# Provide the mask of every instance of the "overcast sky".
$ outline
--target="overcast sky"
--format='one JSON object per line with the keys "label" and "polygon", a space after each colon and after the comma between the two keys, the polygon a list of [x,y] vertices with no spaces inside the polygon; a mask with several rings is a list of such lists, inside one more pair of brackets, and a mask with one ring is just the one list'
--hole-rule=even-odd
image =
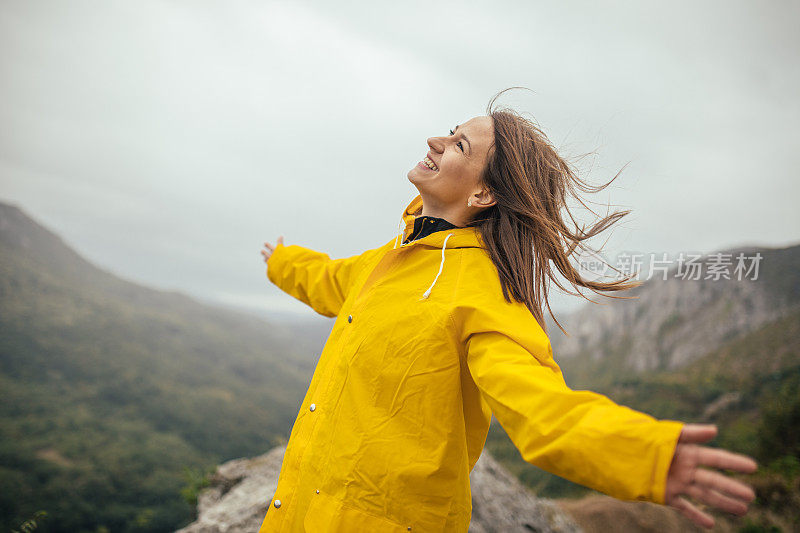
{"label": "overcast sky", "polygon": [[[628,164],[609,189],[588,198],[612,209],[633,211],[595,243],[610,258],[620,251],[705,253],[740,245],[786,246],[800,241],[799,174],[800,3],[794,2],[526,2],[117,2],[41,2],[3,0],[0,9],[0,200],[16,204],[91,261],[132,281],[257,310],[311,312],[268,282],[261,254],[262,244],[284,234],[286,244],[299,244],[343,258],[380,245],[396,236],[401,211],[417,193],[406,174],[429,150],[425,140],[482,113],[493,94],[512,85],[532,89],[510,91],[498,101],[534,118],[565,158],[595,152],[577,163],[583,177],[602,184]],[[553,295],[553,307],[572,309],[580,299]]]}

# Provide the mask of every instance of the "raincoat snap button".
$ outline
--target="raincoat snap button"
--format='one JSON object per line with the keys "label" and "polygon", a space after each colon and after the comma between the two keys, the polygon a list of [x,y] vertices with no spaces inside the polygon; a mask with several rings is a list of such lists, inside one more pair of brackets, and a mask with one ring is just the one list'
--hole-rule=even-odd
{"label": "raincoat snap button", "polygon": [[313,402],[311,405],[310,403],[309,410],[313,412],[314,411],[315,411],[316,406]]}
{"label": "raincoat snap button", "polygon": [[316,489],[315,492],[317,494],[319,494],[320,490],[319,492],[319,489]]}
{"label": "raincoat snap button", "polygon": [[348,315],[348,322],[351,323],[353,319],[352,315]]}
{"label": "raincoat snap button", "polygon": [[273,503],[275,508],[280,508],[281,504],[281,501],[279,499],[275,499]]}

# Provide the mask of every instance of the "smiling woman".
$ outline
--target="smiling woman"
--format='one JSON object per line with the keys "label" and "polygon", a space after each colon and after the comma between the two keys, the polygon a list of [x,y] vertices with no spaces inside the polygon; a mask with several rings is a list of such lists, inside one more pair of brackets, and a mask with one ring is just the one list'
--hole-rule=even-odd
{"label": "smiling woman", "polygon": [[546,305],[549,280],[570,294],[585,295],[564,288],[550,267],[551,263],[574,287],[584,287],[599,293],[626,290],[640,285],[629,278],[606,282],[586,279],[570,264],[569,257],[573,253],[594,252],[583,244],[629,212],[615,213],[596,222],[590,230],[570,229],[562,212],[575,221],[567,207],[568,197],[576,198],[585,208],[576,191],[597,192],[608,186],[613,180],[595,188],[579,178],[566,161],[558,155],[542,131],[512,110],[492,110],[492,105],[502,91],[489,104],[486,116],[475,117],[451,130],[448,136],[428,138],[430,150],[426,157],[433,165],[422,162],[409,171],[408,178],[419,190],[424,207],[420,214],[445,219],[458,226],[477,226],[498,271],[506,298],[524,302],[542,328],[546,328],[542,308],[543,301]]}
{"label": "smiling woman", "polygon": [[588,231],[570,230],[561,216],[569,193],[578,188],[595,191],[577,178],[539,130],[511,110],[493,110],[491,100],[486,116],[476,117],[454,128],[447,136],[429,138],[427,159],[410,170],[407,177],[420,191],[401,214],[402,234],[362,254],[340,259],[301,246],[264,243],[268,280],[323,315],[337,318],[321,356],[291,432],[275,494],[271,500],[259,532],[408,531],[467,532],[471,517],[470,472],[481,455],[493,413],[526,461],[548,471],[618,498],[672,505],[698,524],[710,526],[714,521],[680,495],[684,494],[733,513],[744,514],[755,495],[748,486],[699,466],[707,465],[747,472],[755,471],[756,463],[746,456],[696,445],[714,438],[715,428],[659,419],[617,404],[599,393],[569,389],[553,356],[542,313],[550,262],[573,284],[599,292],[624,290],[636,285],[625,280],[605,284],[581,278],[567,259],[586,240],[623,215],[617,213],[600,221]]}

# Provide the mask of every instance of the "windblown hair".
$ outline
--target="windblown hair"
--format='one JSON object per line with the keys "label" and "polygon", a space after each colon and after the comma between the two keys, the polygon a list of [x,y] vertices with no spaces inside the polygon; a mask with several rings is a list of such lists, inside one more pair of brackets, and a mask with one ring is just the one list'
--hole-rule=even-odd
{"label": "windblown hair", "polygon": [[[573,287],[584,287],[604,296],[627,299],[601,293],[627,290],[639,286],[642,282],[628,280],[636,274],[607,282],[586,280],[568,260],[577,250],[597,253],[582,242],[603,231],[631,211],[616,212],[599,220],[587,230],[579,227],[567,204],[570,195],[595,215],[600,216],[586,206],[577,191],[597,192],[608,186],[619,174],[602,186],[592,186],[580,178],[570,164],[558,154],[544,133],[532,122],[510,108],[493,109],[494,101],[509,88],[499,92],[489,102],[486,113],[493,119],[494,139],[480,181],[492,194],[496,204],[480,212],[468,225],[478,227],[487,250],[498,272],[506,301],[524,302],[543,329],[547,331],[542,306],[543,301],[559,329],[566,332],[554,315],[548,301],[548,278],[567,293],[581,296],[595,303],[580,292],[567,290],[555,276],[550,262]],[[567,226],[568,218],[575,229]]]}

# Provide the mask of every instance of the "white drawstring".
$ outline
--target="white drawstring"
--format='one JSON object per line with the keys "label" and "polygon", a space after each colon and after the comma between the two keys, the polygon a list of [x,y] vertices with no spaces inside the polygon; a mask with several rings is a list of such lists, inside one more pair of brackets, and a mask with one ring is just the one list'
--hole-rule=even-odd
{"label": "white drawstring", "polygon": [[399,233],[395,240],[395,243],[393,249],[396,249],[400,238],[403,233],[405,228],[404,227],[405,222],[401,216],[401,219],[399,225]]}
{"label": "white drawstring", "polygon": [[[434,287],[442,271],[445,259],[445,251],[447,240],[455,234],[449,233],[446,237],[443,244],[442,249],[442,256],[440,264],[439,270],[431,285],[423,294],[422,298],[419,300],[427,299],[429,296],[433,287]],[[404,228],[405,222],[402,217],[399,226],[400,230],[398,236],[396,237],[393,249],[397,248],[399,239],[403,235],[405,227]],[[400,243],[401,248],[404,243]]]}
{"label": "white drawstring", "polygon": [[454,233],[449,233],[445,239],[443,244],[442,251],[442,256],[440,265],[439,270],[433,282],[429,288],[423,293],[423,297],[420,300],[429,298],[431,291],[439,277],[442,271],[445,259],[445,250],[447,241]]}

